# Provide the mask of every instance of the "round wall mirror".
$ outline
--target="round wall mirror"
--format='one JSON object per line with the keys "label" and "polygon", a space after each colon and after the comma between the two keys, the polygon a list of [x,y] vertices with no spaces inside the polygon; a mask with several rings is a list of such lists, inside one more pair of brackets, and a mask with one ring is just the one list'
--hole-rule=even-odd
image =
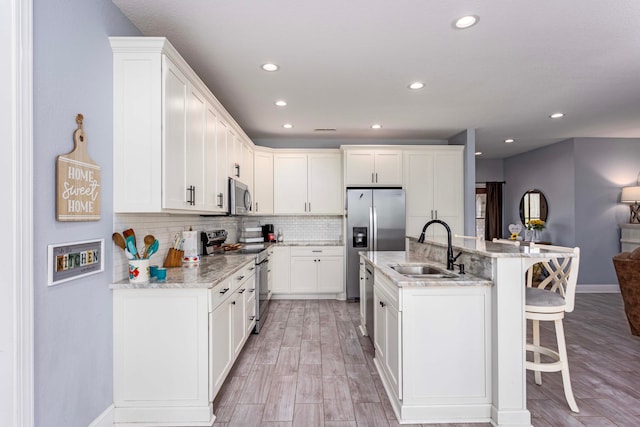
{"label": "round wall mirror", "polygon": [[547,201],[543,193],[540,190],[535,189],[525,192],[521,199],[519,209],[520,215],[520,219],[525,226],[530,219],[540,219],[546,222],[548,214],[548,208]]}

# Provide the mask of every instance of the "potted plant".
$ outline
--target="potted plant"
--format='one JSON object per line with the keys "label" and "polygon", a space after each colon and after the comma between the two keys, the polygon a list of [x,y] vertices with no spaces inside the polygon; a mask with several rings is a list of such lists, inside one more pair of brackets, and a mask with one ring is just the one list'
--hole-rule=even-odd
{"label": "potted plant", "polygon": [[541,241],[541,233],[545,226],[545,221],[538,219],[532,219],[526,222],[526,227],[528,230],[532,230],[532,236],[531,241],[536,242]]}

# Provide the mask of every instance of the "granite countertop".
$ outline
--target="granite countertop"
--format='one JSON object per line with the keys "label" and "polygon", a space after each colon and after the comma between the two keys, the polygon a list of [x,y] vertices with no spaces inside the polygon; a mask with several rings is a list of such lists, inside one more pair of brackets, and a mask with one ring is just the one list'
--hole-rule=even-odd
{"label": "granite countertop", "polygon": [[[462,250],[468,253],[480,255],[491,258],[554,258],[573,257],[573,254],[565,252],[558,252],[551,249],[546,249],[544,245],[538,245],[534,247],[523,245],[517,246],[506,244],[496,243],[489,241],[473,239],[468,239],[452,237],[452,246],[454,250]],[[447,248],[447,240],[446,236],[425,239],[425,243],[441,246]],[[409,237],[410,241],[417,242],[417,238]]]}
{"label": "granite countertop", "polygon": [[344,246],[344,242],[337,240],[322,240],[318,241],[296,240],[284,240],[286,241],[276,243],[277,246]]}
{"label": "granite countertop", "polygon": [[[467,273],[462,275],[454,271],[447,271],[445,265],[425,258],[414,253],[402,251],[363,251],[359,254],[376,267],[376,274],[379,272],[383,274],[399,287],[427,287],[450,286],[492,286],[493,282]],[[406,265],[428,264],[447,273],[454,274],[454,278],[412,278],[402,275],[390,267],[397,264]]]}
{"label": "granite countertop", "polygon": [[255,259],[255,254],[235,254],[231,255],[218,254],[202,257],[197,266],[167,268],[167,279],[163,282],[158,282],[152,279],[149,283],[137,284],[132,284],[126,279],[111,285],[111,289],[143,289],[166,288],[211,288],[220,282],[239,270],[248,262],[253,262]]}

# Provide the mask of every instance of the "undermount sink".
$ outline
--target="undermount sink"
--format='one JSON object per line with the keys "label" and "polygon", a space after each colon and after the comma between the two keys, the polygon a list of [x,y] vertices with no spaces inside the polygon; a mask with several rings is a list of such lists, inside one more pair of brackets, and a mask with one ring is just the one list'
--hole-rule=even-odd
{"label": "undermount sink", "polygon": [[431,279],[442,278],[452,278],[456,277],[456,275],[449,273],[444,272],[441,270],[428,265],[398,265],[390,267],[397,272],[407,277],[414,278],[427,278]]}

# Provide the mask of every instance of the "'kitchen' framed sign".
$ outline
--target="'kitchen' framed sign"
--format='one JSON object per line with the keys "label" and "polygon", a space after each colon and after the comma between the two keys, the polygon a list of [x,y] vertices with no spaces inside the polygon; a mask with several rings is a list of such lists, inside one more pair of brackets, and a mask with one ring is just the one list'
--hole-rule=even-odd
{"label": "'kitchen' framed sign", "polygon": [[82,277],[103,272],[104,268],[103,256],[104,252],[104,238],[90,241],[82,241],[67,243],[48,245],[48,285],[52,286]]}

